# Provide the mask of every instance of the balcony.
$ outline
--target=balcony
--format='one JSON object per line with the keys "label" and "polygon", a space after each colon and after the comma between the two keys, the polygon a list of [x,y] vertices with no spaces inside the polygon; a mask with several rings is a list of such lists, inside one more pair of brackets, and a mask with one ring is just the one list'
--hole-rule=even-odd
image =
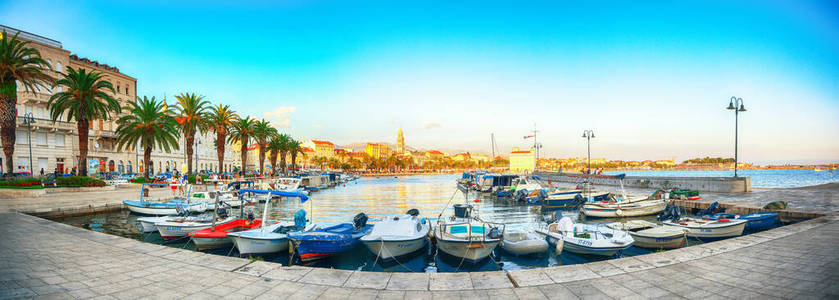
{"label": "balcony", "polygon": [[[31,125],[33,130],[43,129],[47,129],[52,131],[71,132],[76,131],[77,127],[76,123],[72,122],[56,121],[54,122],[50,119],[34,118],[35,122]],[[26,126],[23,122],[23,116],[17,116],[17,128],[26,128]]]}

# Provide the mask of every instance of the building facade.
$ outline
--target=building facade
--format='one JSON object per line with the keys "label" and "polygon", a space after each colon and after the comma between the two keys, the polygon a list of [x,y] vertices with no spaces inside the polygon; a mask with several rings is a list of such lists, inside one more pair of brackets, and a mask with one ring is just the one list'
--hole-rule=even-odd
{"label": "building facade", "polygon": [[304,146],[310,148],[314,151],[313,156],[320,157],[331,158],[335,156],[335,146],[332,142],[317,140],[309,140],[304,143]]}
{"label": "building facade", "polygon": [[[84,162],[79,161],[79,147],[77,122],[66,122],[65,114],[53,123],[46,104],[53,93],[62,91],[60,86],[55,88],[36,87],[34,91],[29,91],[19,84],[17,92],[17,123],[14,161],[10,162],[4,161],[5,157],[0,158],[0,165],[5,169],[6,164],[12,164],[16,172],[31,172],[37,175],[43,169],[45,173],[51,173],[57,169],[63,173],[68,173],[74,168],[79,168],[81,164],[87,164],[89,173],[94,174],[101,172],[117,172],[121,173],[142,172],[145,168],[142,161],[143,147],[128,150],[124,149],[117,149],[115,132],[117,127],[115,120],[122,115],[113,116],[108,120],[90,120],[88,147],[88,160]],[[137,79],[121,72],[117,67],[72,54],[58,41],[16,29],[0,25],[0,32],[4,31],[10,35],[19,34],[17,38],[31,42],[27,46],[38,50],[51,69],[50,74],[57,78],[70,67],[103,73],[103,79],[109,81],[114,87],[114,93],[110,94],[125,109],[135,101],[137,94]],[[197,170],[209,169],[218,170],[218,162],[214,140],[215,135],[210,133],[196,137],[196,154],[193,158],[193,168]],[[186,157],[182,139],[179,150],[168,153],[158,149],[152,152],[152,159],[149,168],[152,173],[164,172],[168,169],[182,171],[186,169]],[[225,155],[224,166],[226,170],[232,170],[235,160],[228,146]],[[34,122],[30,124],[24,124],[24,116],[31,116]]]}
{"label": "building facade", "polygon": [[400,128],[398,131],[397,135],[396,148],[396,152],[394,153],[401,154],[402,154],[406,152],[406,148],[402,129]]}
{"label": "building facade", "polygon": [[367,143],[365,146],[365,153],[371,157],[376,159],[387,158],[391,156],[392,152],[391,148],[388,145],[379,143]]}
{"label": "building facade", "polygon": [[511,152],[509,160],[509,168],[511,172],[521,173],[522,172],[532,172],[535,168],[536,162],[535,155],[534,151],[530,150],[521,151],[518,147],[514,147]]}

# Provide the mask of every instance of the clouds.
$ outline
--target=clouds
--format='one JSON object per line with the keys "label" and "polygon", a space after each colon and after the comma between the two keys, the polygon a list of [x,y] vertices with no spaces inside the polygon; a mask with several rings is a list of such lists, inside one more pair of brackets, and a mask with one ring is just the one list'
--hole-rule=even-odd
{"label": "clouds", "polygon": [[422,127],[424,129],[429,129],[440,128],[443,126],[439,123],[434,121],[424,121]]}
{"label": "clouds", "polygon": [[270,121],[273,126],[280,128],[286,128],[290,126],[291,116],[298,109],[294,106],[281,106],[271,111],[265,112],[262,117]]}

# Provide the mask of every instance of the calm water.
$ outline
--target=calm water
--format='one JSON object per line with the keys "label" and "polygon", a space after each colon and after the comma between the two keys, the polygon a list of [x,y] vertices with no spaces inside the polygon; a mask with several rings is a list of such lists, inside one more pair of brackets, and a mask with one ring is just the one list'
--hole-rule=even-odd
{"label": "calm water", "polygon": [[[839,171],[831,171],[825,170],[817,172],[811,169],[791,169],[789,170],[738,170],[738,176],[747,177],[751,177],[751,182],[753,187],[769,188],[787,188],[809,186],[835,182],[839,182]],[[731,171],[615,171],[603,172],[606,174],[619,174],[624,173],[629,176],[662,176],[685,177],[728,177],[733,176],[733,170]]]}
{"label": "calm water", "polygon": [[[314,193],[311,201],[301,205],[298,200],[278,200],[272,206],[269,219],[290,220],[297,209],[303,208],[317,223],[350,222],[355,214],[363,211],[370,216],[372,222],[386,215],[403,213],[412,208],[417,208],[424,217],[434,220],[446,208],[448,203],[461,203],[466,200],[461,192],[457,191],[455,181],[458,176],[450,175],[410,176],[374,178],[363,178],[348,184]],[[547,253],[534,257],[518,257],[506,254],[499,246],[493,258],[473,265],[458,266],[460,260],[449,257],[430,246],[423,252],[387,265],[377,262],[374,255],[362,245],[354,250],[317,262],[313,266],[330,267],[352,270],[367,270],[401,272],[441,272],[509,270],[582,263],[611,258],[595,256],[587,256],[564,252],[559,256]],[[481,198],[471,193],[468,200],[475,206],[478,213],[485,220],[507,224],[507,230],[526,230],[545,224],[550,212],[542,213],[539,207],[521,205],[502,199]],[[163,243],[158,233],[140,234],[133,223],[137,216],[124,211],[60,219],[58,221],[76,226],[159,244]],[[194,249],[194,244],[184,239],[164,243],[166,246]],[[288,264],[290,259],[286,253],[262,257],[262,259]],[[649,253],[646,249],[633,247],[619,255],[631,256]],[[215,254],[237,256],[237,251],[233,247],[211,251]],[[263,205],[245,208],[253,211],[257,217],[261,217]],[[579,219],[577,211],[560,211],[563,215]],[[616,221],[608,219],[580,220],[589,223]],[[694,244],[702,242],[691,239],[688,243]],[[451,215],[450,208],[443,215]],[[238,214],[238,210],[233,210],[230,214]]]}

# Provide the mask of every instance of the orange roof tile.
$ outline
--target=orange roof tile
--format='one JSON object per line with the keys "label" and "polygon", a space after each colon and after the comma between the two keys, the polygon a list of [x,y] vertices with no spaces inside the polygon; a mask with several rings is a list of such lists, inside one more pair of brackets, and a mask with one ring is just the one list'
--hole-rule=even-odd
{"label": "orange roof tile", "polygon": [[326,141],[312,140],[313,143],[317,145],[330,145],[334,146],[334,144],[330,142]]}

